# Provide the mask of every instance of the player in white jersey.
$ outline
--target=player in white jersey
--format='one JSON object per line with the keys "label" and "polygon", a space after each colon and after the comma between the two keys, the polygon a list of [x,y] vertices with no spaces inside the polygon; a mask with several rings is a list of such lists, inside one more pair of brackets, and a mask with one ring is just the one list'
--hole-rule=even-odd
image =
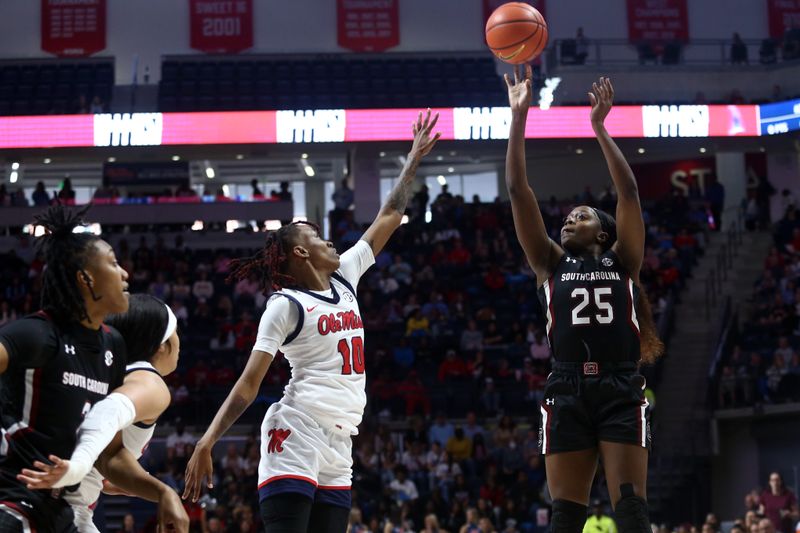
{"label": "player in white jersey", "polygon": [[[105,322],[119,330],[126,342],[129,355],[124,383],[105,399],[98,403],[89,411],[79,431],[79,441],[70,459],[66,461],[51,455],[54,465],[35,464],[39,470],[23,470],[22,474],[29,488],[36,489],[67,487],[64,497],[73,508],[75,525],[80,533],[99,533],[93,521],[93,510],[101,492],[116,494],[125,492],[110,485],[93,465],[106,447],[115,452],[122,446],[137,459],[142,455],[153,434],[156,421],[170,403],[170,393],[162,378],[174,371],[177,366],[180,346],[175,315],[163,302],[149,295],[137,294],[129,296],[129,310],[123,314],[109,316]],[[122,434],[114,440],[120,430]]]}
{"label": "player in white jersey", "polygon": [[423,156],[429,153],[438,139],[431,132],[438,118],[421,112],[413,125],[414,141],[397,184],[360,241],[340,257],[331,243],[322,239],[315,225],[295,222],[269,234],[264,248],[256,257],[235,263],[231,277],[237,279],[257,273],[264,289],[277,291],[269,300],[261,320],[257,340],[244,371],[197,446],[187,466],[185,498],[198,499],[206,477],[211,488],[212,447],[255,398],[274,355],[280,350],[292,367],[292,375],[281,400],[270,407],[263,421],[259,486],[262,516],[267,533],[345,532],[349,515],[352,461],[352,435],[356,435],[366,402],[363,324],[356,299],[358,281],[399,226],[411,194],[417,168]]}

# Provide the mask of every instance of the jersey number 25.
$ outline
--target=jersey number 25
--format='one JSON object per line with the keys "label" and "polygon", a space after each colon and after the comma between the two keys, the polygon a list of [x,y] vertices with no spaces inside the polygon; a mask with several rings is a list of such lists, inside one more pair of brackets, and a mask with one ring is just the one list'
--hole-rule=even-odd
{"label": "jersey number 25", "polygon": [[[592,292],[594,297],[594,306],[598,312],[593,316],[597,323],[602,324],[610,324],[614,320],[613,307],[608,301],[603,301],[603,298],[611,296],[612,292],[612,287],[595,287]],[[581,316],[582,311],[590,304],[590,290],[584,287],[574,288],[571,294],[571,298],[578,301],[573,308],[571,313],[572,325],[589,325],[591,322],[591,316]]]}
{"label": "jersey number 25", "polygon": [[348,339],[341,339],[338,344],[338,350],[343,359],[342,374],[349,375],[354,372],[357,374],[363,374],[365,370],[364,356],[363,339],[359,336],[355,336]]}

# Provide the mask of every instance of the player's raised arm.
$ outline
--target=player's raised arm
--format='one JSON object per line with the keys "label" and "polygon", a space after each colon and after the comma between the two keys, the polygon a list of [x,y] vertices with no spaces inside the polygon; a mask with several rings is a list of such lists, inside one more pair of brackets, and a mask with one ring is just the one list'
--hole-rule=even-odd
{"label": "player's raised arm", "polygon": [[591,123],[604,155],[618,196],[616,212],[617,232],[617,240],[613,248],[632,278],[638,282],[638,275],[643,259],[645,239],[645,227],[638,192],[638,186],[634,175],[624,156],[605,128],[604,121],[613,106],[614,89],[608,77],[603,77],[593,85],[589,96],[592,107]]}
{"label": "player's raised arm", "polygon": [[253,350],[242,374],[236,382],[233,388],[215,416],[211,424],[199,441],[187,465],[185,476],[185,489],[182,497],[186,499],[191,498],[194,502],[199,498],[202,484],[207,477],[207,487],[212,488],[213,461],[211,453],[214,446],[219,439],[254,401],[258,393],[261,384],[273,359],[273,354],[266,353],[258,350]]}
{"label": "player's raised arm", "polygon": [[421,111],[412,127],[415,138],[412,146],[400,175],[400,179],[381,208],[375,220],[362,237],[371,247],[375,257],[379,254],[393,233],[400,225],[407,205],[413,193],[412,189],[416,174],[417,168],[422,158],[430,152],[440,137],[440,133],[431,136],[432,131],[438,120],[438,113],[431,117],[431,112],[429,108],[424,115]]}
{"label": "player's raised arm", "polygon": [[541,284],[548,278],[564,252],[562,248],[549,238],[535,195],[528,183],[526,171],[525,140],[525,128],[532,95],[531,78],[532,74],[530,66],[526,66],[524,78],[520,77],[520,68],[515,65],[513,82],[509,76],[505,75],[512,116],[506,160],[506,174],[505,179],[511,203],[514,223],[517,237],[530,264],[537,276],[537,283]]}

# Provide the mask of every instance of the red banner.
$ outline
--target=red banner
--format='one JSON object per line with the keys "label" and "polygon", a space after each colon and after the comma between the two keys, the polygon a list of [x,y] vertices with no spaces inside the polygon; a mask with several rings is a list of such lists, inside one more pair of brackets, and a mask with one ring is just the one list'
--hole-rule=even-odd
{"label": "red banner", "polygon": [[627,0],[628,30],[630,42],[637,43],[646,41],[660,43],[675,41],[685,42],[689,39],[687,4],[687,0]]}
{"label": "red banner", "polygon": [[787,28],[800,28],[800,0],[766,0],[768,8],[769,32],[771,37],[777,39],[782,38]]}
{"label": "red banner", "polygon": [[42,50],[60,56],[89,56],[106,48],[106,0],[42,0],[41,7],[41,28]]}
{"label": "red banner", "polygon": [[687,196],[698,194],[704,196],[710,185],[716,181],[716,163],[714,158],[700,158],[687,160],[639,164],[631,165],[639,185],[639,193],[642,199],[658,200],[667,197],[675,190]]}
{"label": "red banner", "polygon": [[339,46],[357,52],[371,52],[382,51],[398,45],[400,41],[399,30],[399,15],[398,10],[399,0],[337,0],[337,42]]}
{"label": "red banner", "polygon": [[191,32],[190,43],[191,48],[208,53],[219,54],[232,54],[240,52],[253,46],[253,0],[189,0]]}

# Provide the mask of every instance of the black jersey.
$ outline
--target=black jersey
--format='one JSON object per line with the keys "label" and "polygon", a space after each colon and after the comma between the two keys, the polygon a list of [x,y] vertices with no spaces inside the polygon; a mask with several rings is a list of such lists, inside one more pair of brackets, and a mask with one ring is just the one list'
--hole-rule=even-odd
{"label": "black jersey", "polygon": [[62,458],[69,458],[76,445],[78,428],[93,404],[101,400],[123,382],[126,363],[126,350],[124,341],[117,330],[104,325],[98,330],[87,329],[76,323],[65,325],[55,324],[43,312],[14,321],[0,330],[0,341],[8,352],[9,362],[6,372],[0,376],[0,479],[12,480],[21,467],[32,467],[33,460],[46,461],[49,454],[54,454]]}
{"label": "black jersey", "polygon": [[639,326],[634,304],[639,291],[613,251],[609,250],[596,259],[575,257],[565,252],[549,279],[538,289],[538,294],[547,318],[547,337],[556,361],[570,362],[591,361],[636,361],[640,360]]}

